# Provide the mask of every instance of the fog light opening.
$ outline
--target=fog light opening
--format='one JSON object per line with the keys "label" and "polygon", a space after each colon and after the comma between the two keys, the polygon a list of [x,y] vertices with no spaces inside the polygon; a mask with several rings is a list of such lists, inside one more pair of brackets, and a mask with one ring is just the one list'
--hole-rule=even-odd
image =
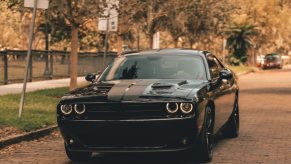
{"label": "fog light opening", "polygon": [[80,115],[84,113],[85,113],[86,109],[85,105],[83,104],[75,104],[74,108],[76,113]]}
{"label": "fog light opening", "polygon": [[188,139],[187,138],[183,138],[182,141],[183,146],[184,145],[188,144]]}
{"label": "fog light opening", "polygon": [[70,105],[64,104],[66,105],[61,105],[61,112],[66,115],[69,115],[72,111],[72,105]]}
{"label": "fog light opening", "polygon": [[181,111],[185,114],[188,114],[192,112],[193,111],[193,107],[192,103],[181,103],[180,106]]}
{"label": "fog light opening", "polygon": [[167,111],[172,114],[176,113],[177,112],[179,108],[177,103],[167,103],[166,106]]}

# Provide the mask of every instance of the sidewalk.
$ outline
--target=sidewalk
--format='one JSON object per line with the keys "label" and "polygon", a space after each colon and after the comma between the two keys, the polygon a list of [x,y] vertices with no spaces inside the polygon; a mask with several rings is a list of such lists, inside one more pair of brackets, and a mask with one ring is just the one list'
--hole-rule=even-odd
{"label": "sidewalk", "polygon": [[[30,92],[43,89],[49,89],[63,87],[68,87],[70,82],[70,78],[68,78],[64,79],[50,80],[31,82],[27,83],[27,87],[26,91],[29,92]],[[0,88],[0,95],[13,94],[20,93],[22,92],[23,84],[24,83],[17,83],[15,84],[1,85]],[[82,83],[86,83],[86,81],[84,77],[78,77],[77,82],[78,80],[78,84]]]}
{"label": "sidewalk", "polygon": [[286,69],[291,69],[291,64],[287,64],[289,65],[284,65],[283,68]]}

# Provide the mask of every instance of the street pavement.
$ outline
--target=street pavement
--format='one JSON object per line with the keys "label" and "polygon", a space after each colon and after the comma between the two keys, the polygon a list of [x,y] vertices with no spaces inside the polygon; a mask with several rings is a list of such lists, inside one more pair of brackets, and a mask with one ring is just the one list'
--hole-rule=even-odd
{"label": "street pavement", "polygon": [[[246,163],[291,164],[291,72],[291,68],[289,67],[282,70],[267,70],[242,76],[239,80],[240,88],[240,98],[239,102],[240,108],[240,118],[241,122],[240,137],[233,139],[218,137],[214,150],[214,157],[212,163],[231,163],[235,164],[242,163]],[[59,133],[56,132],[51,135],[41,139],[10,146],[4,149],[0,150],[0,164],[13,163],[41,163],[68,164],[72,163],[67,158],[64,152],[63,143]],[[138,154],[95,154],[92,161],[84,163],[115,164],[119,163],[124,164],[153,164],[157,163],[184,164],[189,163],[183,157],[174,153],[156,154]]]}
{"label": "street pavement", "polygon": [[[70,79],[68,78],[64,79],[50,80],[31,82],[27,83],[27,87],[26,91],[29,92],[30,92],[43,89],[49,89],[61,87],[68,87],[70,83]],[[0,85],[0,95],[13,94],[20,93],[22,92],[23,84],[24,83],[15,83],[17,84]],[[77,78],[78,84],[82,83],[86,83],[85,78],[83,77],[79,77]]]}

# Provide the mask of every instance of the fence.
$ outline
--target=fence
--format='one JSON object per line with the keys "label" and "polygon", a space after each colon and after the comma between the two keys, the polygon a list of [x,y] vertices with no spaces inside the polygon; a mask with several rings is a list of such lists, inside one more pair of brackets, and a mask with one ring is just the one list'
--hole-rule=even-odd
{"label": "fence", "polygon": [[[32,53],[31,61],[29,66],[30,70],[28,77],[28,81],[48,79],[69,77],[70,73],[70,59],[69,61],[70,52],[64,51],[45,51],[34,50]],[[5,84],[23,81],[26,62],[27,51],[17,50],[7,50],[3,51],[0,51],[0,84]],[[94,53],[88,52],[83,52],[78,54],[78,76],[82,76],[91,73],[99,71],[103,69],[103,52],[98,52]],[[117,53],[115,52],[108,52],[106,56],[105,64],[108,64],[116,57]]]}

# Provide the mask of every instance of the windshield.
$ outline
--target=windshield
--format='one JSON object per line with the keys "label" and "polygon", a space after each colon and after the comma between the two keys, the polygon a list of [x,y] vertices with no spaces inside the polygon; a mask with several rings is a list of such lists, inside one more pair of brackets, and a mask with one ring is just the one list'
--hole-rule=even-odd
{"label": "windshield", "polygon": [[280,59],[280,56],[276,54],[269,54],[265,56],[265,60],[268,61],[272,62],[277,61],[281,60]]}
{"label": "windshield", "polygon": [[162,56],[144,55],[142,56],[134,55],[130,56],[118,58],[112,63],[106,69],[99,79],[99,81],[121,80],[124,79],[178,79],[201,80],[206,80],[205,68],[203,62],[202,57],[198,56],[182,55],[167,55]]}

